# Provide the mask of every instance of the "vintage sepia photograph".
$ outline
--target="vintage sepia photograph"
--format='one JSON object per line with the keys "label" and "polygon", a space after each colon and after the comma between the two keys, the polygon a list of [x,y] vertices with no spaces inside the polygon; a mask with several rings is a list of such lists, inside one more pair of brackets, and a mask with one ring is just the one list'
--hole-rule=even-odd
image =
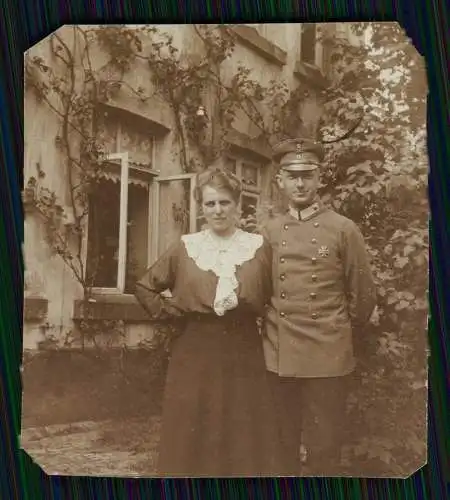
{"label": "vintage sepia photograph", "polygon": [[425,62],[398,23],[322,23],[135,25],[68,25],[60,28],[24,53],[24,291],[21,448],[49,475],[139,477],[409,477],[427,463],[428,179],[426,112],[427,84]]}

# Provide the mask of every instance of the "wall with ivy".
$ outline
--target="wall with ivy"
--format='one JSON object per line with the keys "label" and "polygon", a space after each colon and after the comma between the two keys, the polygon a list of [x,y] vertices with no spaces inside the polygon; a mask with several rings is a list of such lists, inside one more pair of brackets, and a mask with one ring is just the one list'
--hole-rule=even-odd
{"label": "wall with ivy", "polygon": [[[232,29],[216,26],[109,26],[63,27],[29,50],[26,55],[24,203],[26,231],[24,250],[26,270],[26,295],[48,299],[47,323],[25,323],[25,346],[34,347],[39,343],[79,345],[80,334],[72,321],[75,299],[90,300],[90,292],[85,263],[85,237],[88,212],[87,199],[91,184],[99,173],[99,161],[105,148],[98,130],[105,104],[143,117],[167,131],[156,138],[155,166],[165,176],[201,170],[222,156],[230,147],[226,134],[232,128],[251,138],[258,138],[266,146],[288,133],[295,136],[301,133],[302,120],[309,112],[301,107],[310,84],[293,74],[299,53],[300,24],[283,25],[286,59],[283,65],[255,47],[252,32],[249,40],[236,35]],[[163,192],[159,226],[161,251],[184,230],[177,219],[186,222],[187,201],[184,189],[175,184]],[[125,343],[153,334],[149,326],[138,336],[137,325],[127,324],[122,327]],[[265,195],[269,194],[271,172],[264,177]],[[309,120],[316,120],[317,108],[310,107]],[[268,40],[263,41],[270,50],[277,51]],[[311,89],[310,103],[317,98]],[[99,326],[90,339],[102,331]],[[200,107],[204,109],[204,114],[197,113]]]}

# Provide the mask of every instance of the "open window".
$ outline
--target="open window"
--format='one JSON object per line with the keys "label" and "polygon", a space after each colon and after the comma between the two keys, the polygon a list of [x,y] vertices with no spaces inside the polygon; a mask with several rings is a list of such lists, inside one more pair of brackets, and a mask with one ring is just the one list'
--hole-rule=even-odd
{"label": "open window", "polygon": [[128,153],[108,154],[102,164],[103,172],[93,184],[88,197],[89,211],[87,233],[87,247],[86,270],[88,280],[94,291],[112,293],[132,293],[136,279],[144,272],[151,258],[151,218],[152,186],[154,174],[137,167],[130,162]]}
{"label": "open window", "polygon": [[[136,281],[155,260],[184,234],[201,230],[206,224],[198,209],[194,194],[196,177],[194,173],[166,175],[155,169],[154,138],[146,126],[114,114],[111,120],[104,120],[99,130],[105,154],[89,193],[89,209],[85,242],[86,270],[88,281],[94,293],[119,294],[132,294]],[[243,186],[241,201],[242,217],[251,217],[260,201],[261,187],[261,164],[229,154],[225,159],[226,166],[241,179]]]}
{"label": "open window", "polygon": [[136,279],[141,276],[152,260],[152,249],[154,206],[154,178],[159,174],[154,168],[154,137],[146,120],[139,119],[117,110],[106,110],[97,117],[96,130],[96,138],[105,153],[90,188],[88,199],[88,216],[85,243],[86,278],[94,293],[132,293]]}

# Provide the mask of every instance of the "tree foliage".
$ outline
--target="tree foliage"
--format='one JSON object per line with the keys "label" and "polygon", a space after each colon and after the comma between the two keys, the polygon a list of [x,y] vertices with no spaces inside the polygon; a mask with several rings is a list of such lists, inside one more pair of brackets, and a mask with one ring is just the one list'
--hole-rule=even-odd
{"label": "tree foliage", "polygon": [[[357,387],[352,397],[354,414],[360,421],[362,437],[356,442],[353,452],[376,467],[376,461],[382,461],[379,470],[405,474],[422,465],[426,458],[426,330],[428,254],[427,165],[425,134],[426,120],[426,81],[423,61],[398,24],[371,23],[371,40],[369,46],[351,47],[345,44],[335,44],[332,57],[336,88],[327,101],[324,121],[328,115],[338,114],[344,122],[353,119],[357,102],[364,102],[365,116],[361,125],[348,140],[327,146],[326,170],[323,177],[322,196],[339,212],[355,221],[364,232],[378,290],[378,310],[366,332],[357,332],[356,339],[361,361],[360,375],[363,383]],[[352,30],[360,33],[368,27],[356,24]],[[398,422],[404,423],[404,428],[398,429]]]}
{"label": "tree foliage", "polygon": [[[346,459],[353,464],[358,460],[358,472],[362,475],[410,474],[426,462],[427,342],[426,338],[428,255],[428,227],[426,129],[426,73],[422,59],[399,25],[391,23],[354,23],[351,28],[354,34],[364,35],[370,29],[370,43],[359,45],[337,38],[322,40],[330,49],[330,85],[323,98],[323,110],[318,128],[319,140],[330,141],[345,134],[363,112],[361,123],[348,138],[325,144],[326,153],[320,191],[322,199],[338,212],[355,221],[364,234],[378,292],[378,307],[364,332],[355,332],[354,340],[359,363],[349,401],[349,420],[352,430],[346,449]],[[258,208],[254,223],[257,231],[267,218],[276,215],[280,207],[271,203]]]}

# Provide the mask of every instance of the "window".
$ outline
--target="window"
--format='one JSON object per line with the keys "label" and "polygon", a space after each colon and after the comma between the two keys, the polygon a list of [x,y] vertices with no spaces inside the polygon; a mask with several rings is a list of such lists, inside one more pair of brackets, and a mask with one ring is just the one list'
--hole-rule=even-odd
{"label": "window", "polygon": [[136,279],[143,273],[152,260],[152,213],[154,184],[153,179],[156,173],[153,169],[153,149],[154,141],[147,124],[119,116],[115,113],[102,115],[98,136],[106,153],[104,160],[99,167],[100,172],[92,184],[88,198],[89,210],[85,246],[86,250],[86,279],[95,292],[122,293],[132,293]]}
{"label": "window", "polygon": [[310,64],[316,64],[316,58],[317,28],[315,23],[309,23],[307,24],[302,24],[301,43],[301,50],[300,61]]}
{"label": "window", "polygon": [[154,248],[152,254],[159,257],[172,243],[176,241],[184,234],[196,231],[197,209],[197,204],[194,197],[195,181],[195,174],[180,174],[171,176],[155,178],[155,205],[158,216],[155,219],[156,228],[155,229],[155,237],[153,241]]}
{"label": "window", "polygon": [[131,163],[135,166],[148,170],[152,168],[153,158],[154,139],[148,122],[144,119],[123,111],[111,108],[102,111],[97,118],[96,129],[97,127],[96,140],[102,145],[105,152],[110,153],[127,152]]}
{"label": "window", "polygon": [[[261,165],[257,163],[240,159],[232,156],[227,156],[224,160],[224,167],[236,175],[242,181],[242,190],[240,202],[241,210],[241,217],[245,219],[253,216],[257,207],[259,206],[261,193]],[[196,230],[199,231],[205,226],[206,220],[200,215],[196,217]]]}
{"label": "window", "polygon": [[[103,118],[98,136],[101,140],[106,153],[99,167],[99,174],[92,183],[88,198],[89,208],[85,245],[87,279],[94,293],[133,293],[135,281],[144,273],[146,268],[183,234],[200,230],[205,221],[198,214],[198,207],[194,197],[195,174],[184,174],[161,176],[154,168],[154,139],[146,124],[138,123],[136,118],[132,123],[118,113]],[[259,202],[261,186],[260,164],[228,156],[225,163],[242,181],[244,187],[241,198],[242,215],[246,217],[252,214]]]}

